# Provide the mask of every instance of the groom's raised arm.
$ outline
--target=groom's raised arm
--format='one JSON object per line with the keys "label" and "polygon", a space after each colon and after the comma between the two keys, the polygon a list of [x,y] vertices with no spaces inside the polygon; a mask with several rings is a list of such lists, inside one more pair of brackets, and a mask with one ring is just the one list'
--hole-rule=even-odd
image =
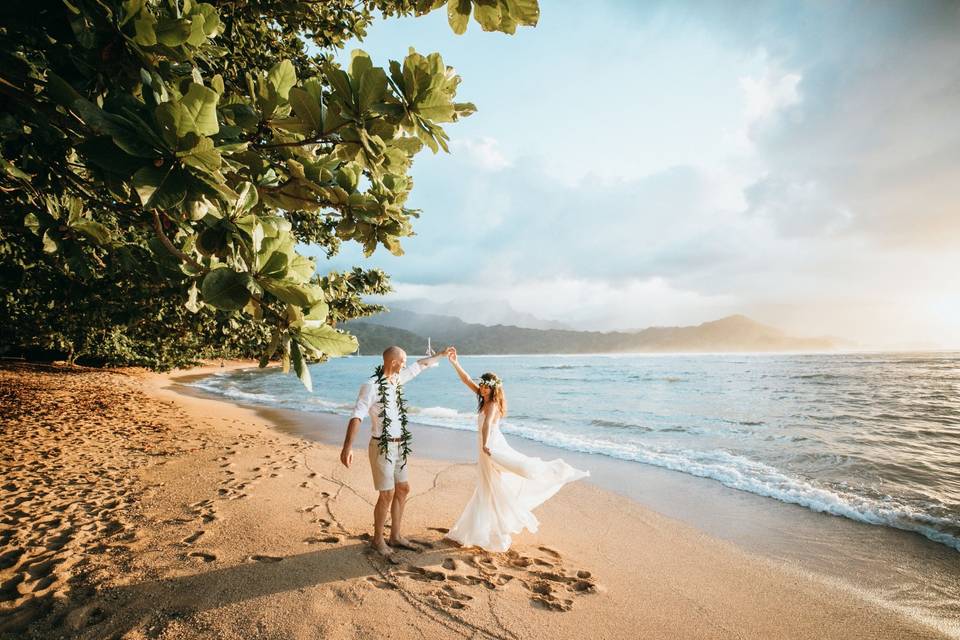
{"label": "groom's raised arm", "polygon": [[408,382],[428,368],[438,364],[440,360],[446,356],[449,350],[449,346],[447,349],[433,356],[420,359],[400,371],[398,375],[399,384],[404,384]]}

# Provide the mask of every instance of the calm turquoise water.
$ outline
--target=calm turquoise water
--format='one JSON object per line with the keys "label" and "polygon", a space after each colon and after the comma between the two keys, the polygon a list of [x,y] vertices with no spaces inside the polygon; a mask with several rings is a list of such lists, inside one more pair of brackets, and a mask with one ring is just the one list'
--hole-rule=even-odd
{"label": "calm turquoise water", "polygon": [[[768,355],[462,356],[463,365],[474,377],[491,370],[503,377],[511,411],[502,425],[505,433],[562,448],[662,467],[718,481],[726,486],[863,522],[910,530],[960,551],[960,353]],[[245,402],[308,411],[349,414],[360,384],[369,376],[380,358],[354,356],[311,367],[315,391],[310,395],[294,376],[274,370],[245,370],[215,375],[192,384],[200,388]],[[475,430],[475,401],[445,361],[406,385],[413,421],[458,430]]]}

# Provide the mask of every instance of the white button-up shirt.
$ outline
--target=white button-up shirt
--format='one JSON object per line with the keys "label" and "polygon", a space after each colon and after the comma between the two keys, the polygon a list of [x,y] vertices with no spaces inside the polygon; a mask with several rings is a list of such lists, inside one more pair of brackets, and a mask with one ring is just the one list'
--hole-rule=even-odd
{"label": "white button-up shirt", "polygon": [[[377,380],[376,376],[371,376],[360,388],[358,396],[351,418],[357,418],[361,420],[367,415],[371,420],[371,438],[378,438],[382,435],[381,402]],[[388,376],[385,380],[386,394],[386,414],[390,419],[391,426],[387,437],[400,437],[401,429],[401,422],[396,401],[396,394],[397,386],[408,382],[430,366],[424,366],[417,361],[398,372],[396,379],[396,385]]]}

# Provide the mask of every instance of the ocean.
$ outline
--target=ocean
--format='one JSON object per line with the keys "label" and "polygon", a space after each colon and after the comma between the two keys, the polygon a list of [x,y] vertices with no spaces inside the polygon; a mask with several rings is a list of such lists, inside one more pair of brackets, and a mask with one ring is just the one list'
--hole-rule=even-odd
{"label": "ocean", "polygon": [[[461,356],[461,363],[474,377],[491,370],[503,378],[510,409],[501,429],[520,446],[525,439],[557,448],[662,468],[706,479],[740,491],[869,524],[912,532],[960,552],[960,353],[938,353],[759,354],[496,356]],[[306,392],[294,375],[284,375],[276,369],[229,371],[192,382],[192,386],[245,403],[303,411],[349,415],[360,384],[371,374],[380,357],[357,356],[311,366],[315,393]],[[412,421],[445,429],[476,430],[475,398],[464,388],[447,362],[442,362],[405,386]]]}

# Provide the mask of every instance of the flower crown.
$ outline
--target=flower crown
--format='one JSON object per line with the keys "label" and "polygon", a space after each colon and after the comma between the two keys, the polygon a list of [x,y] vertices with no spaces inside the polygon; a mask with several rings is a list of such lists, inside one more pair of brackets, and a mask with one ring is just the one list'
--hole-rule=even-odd
{"label": "flower crown", "polygon": [[500,386],[501,382],[499,378],[487,379],[481,378],[479,382],[479,386],[486,386],[492,389],[494,389]]}

